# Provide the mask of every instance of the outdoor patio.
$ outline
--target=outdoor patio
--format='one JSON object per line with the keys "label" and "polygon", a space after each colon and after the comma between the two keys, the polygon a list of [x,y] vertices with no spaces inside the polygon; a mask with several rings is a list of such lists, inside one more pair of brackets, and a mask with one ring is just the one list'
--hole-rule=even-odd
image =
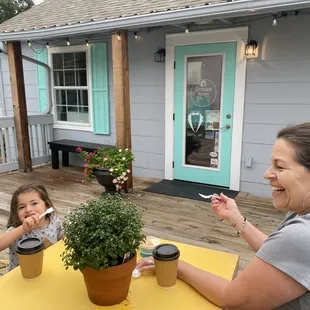
{"label": "outdoor patio", "polygon": [[[149,193],[142,190],[159,180],[151,179],[134,179],[134,192],[122,195],[124,198],[138,204],[145,209],[143,217],[145,224],[145,233],[176,241],[223,251],[240,254],[239,270],[243,270],[253,257],[253,252],[228,224],[222,222],[212,211],[209,203]],[[62,221],[69,211],[77,207],[82,203],[97,197],[102,193],[103,189],[96,181],[89,185],[81,184],[83,176],[82,168],[76,167],[71,167],[52,170],[49,165],[36,168],[30,173],[22,173],[18,172],[0,175],[0,233],[5,231],[9,213],[9,205],[12,194],[17,187],[23,184],[33,182],[43,184],[48,191]],[[266,234],[270,234],[285,216],[273,208],[270,199],[252,197],[240,192],[236,200],[243,215]],[[0,253],[0,259],[7,259],[7,250]],[[6,273],[6,268],[0,266],[0,275]]]}

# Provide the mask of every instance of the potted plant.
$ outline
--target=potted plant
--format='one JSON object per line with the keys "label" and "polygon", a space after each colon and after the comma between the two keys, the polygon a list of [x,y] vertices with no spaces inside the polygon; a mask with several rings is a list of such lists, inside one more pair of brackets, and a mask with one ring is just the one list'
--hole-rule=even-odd
{"label": "potted plant", "polygon": [[136,253],[141,241],[145,240],[145,236],[142,231],[143,226],[142,219],[142,212],[137,205],[124,201],[120,195],[108,195],[94,200],[91,200],[81,206],[68,215],[64,223],[64,240],[65,250],[62,254],[62,259],[67,270],[70,266],[76,270],[80,270],[84,277],[84,281],[86,285],[89,298],[92,302],[98,305],[105,306],[117,304],[123,301],[127,296],[131,280],[132,273],[136,264]]}
{"label": "potted plant", "polygon": [[84,165],[84,174],[85,180],[81,181],[84,183],[91,180],[96,178],[99,184],[100,184],[106,188],[105,194],[114,194],[120,190],[124,184],[128,179],[128,175],[130,172],[129,165],[134,161],[134,156],[130,149],[119,149],[114,146],[109,147],[99,147],[93,152],[88,152],[79,147],[77,151],[82,159],[86,162]]}

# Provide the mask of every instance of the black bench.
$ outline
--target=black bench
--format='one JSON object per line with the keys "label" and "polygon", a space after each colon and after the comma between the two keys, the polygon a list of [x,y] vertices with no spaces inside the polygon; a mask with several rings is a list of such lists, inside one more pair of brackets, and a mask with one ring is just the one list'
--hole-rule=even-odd
{"label": "black bench", "polygon": [[62,164],[65,168],[69,166],[69,152],[73,153],[77,153],[76,149],[79,147],[88,152],[92,152],[95,151],[98,146],[101,147],[108,147],[111,145],[101,145],[103,144],[85,142],[70,140],[62,139],[64,140],[51,141],[47,143],[51,146],[50,147],[52,155],[52,169],[59,169],[59,151],[62,151]]}

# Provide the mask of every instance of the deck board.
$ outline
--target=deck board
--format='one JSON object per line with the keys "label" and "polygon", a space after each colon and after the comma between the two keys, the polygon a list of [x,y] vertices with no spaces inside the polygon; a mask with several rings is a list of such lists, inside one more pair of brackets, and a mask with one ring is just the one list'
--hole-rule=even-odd
{"label": "deck board", "polygon": [[[210,203],[163,195],[142,191],[147,187],[160,180],[152,179],[134,179],[134,192],[122,195],[124,198],[136,203],[145,210],[143,216],[146,234],[177,241],[232,253],[241,254],[239,270],[243,270],[254,256],[254,254],[247,244],[242,240],[228,224],[220,221],[210,208]],[[15,189],[22,184],[34,182],[44,185],[48,191],[60,218],[63,221],[68,212],[87,200],[96,198],[103,192],[103,188],[95,181],[86,185],[81,184],[83,175],[81,167],[62,167],[58,170],[53,170],[49,165],[36,168],[30,173],[17,172],[0,175],[0,232],[5,232],[8,217],[8,213],[11,196]],[[247,196],[240,193],[236,200],[243,215],[254,225],[269,235],[283,219],[285,215],[274,209],[270,199]],[[0,259],[7,259],[7,250],[0,252]],[[0,274],[6,273],[6,268],[2,268],[0,263]]]}

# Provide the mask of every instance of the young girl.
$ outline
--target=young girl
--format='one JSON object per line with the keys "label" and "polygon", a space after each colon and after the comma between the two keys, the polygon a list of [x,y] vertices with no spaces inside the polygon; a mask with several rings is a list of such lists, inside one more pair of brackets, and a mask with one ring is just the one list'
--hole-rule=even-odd
{"label": "young girl", "polygon": [[7,230],[4,234],[0,235],[0,251],[1,251],[9,247],[9,271],[13,269],[19,265],[18,257],[16,251],[16,245],[20,240],[31,237],[37,237],[44,240],[45,248],[55,243],[63,237],[63,231],[61,223],[59,219],[54,212],[46,215],[39,219],[39,216],[45,212],[48,208],[53,207],[55,210],[46,190],[42,185],[30,184],[28,185],[24,185],[18,188],[13,195],[10,208],[10,214],[7,226]]}

